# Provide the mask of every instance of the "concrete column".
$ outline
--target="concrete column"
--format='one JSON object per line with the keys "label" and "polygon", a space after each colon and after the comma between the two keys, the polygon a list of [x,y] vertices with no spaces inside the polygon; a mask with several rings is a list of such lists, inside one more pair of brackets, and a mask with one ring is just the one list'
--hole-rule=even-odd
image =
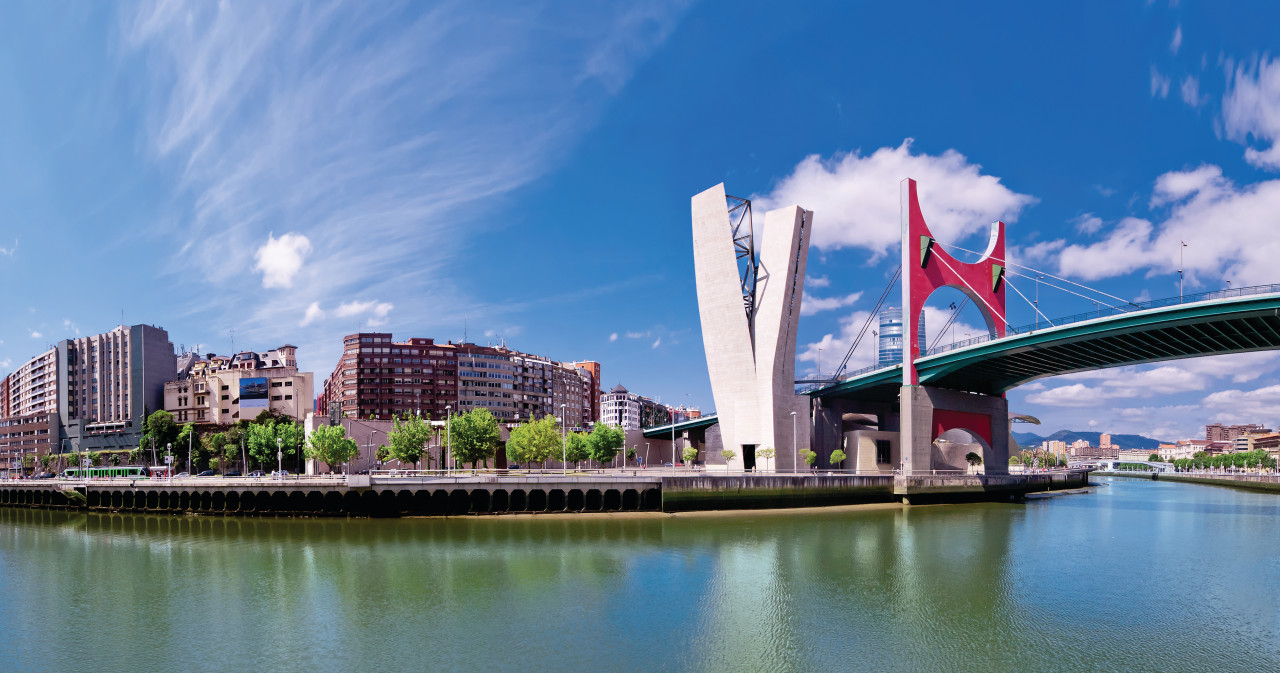
{"label": "concrete column", "polygon": [[901,431],[900,454],[902,458],[901,468],[904,473],[929,470],[932,465],[932,435],[933,403],[926,388],[922,386],[902,386],[900,394],[900,421]]}
{"label": "concrete column", "polygon": [[1003,397],[987,397],[991,410],[991,428],[992,444],[990,450],[983,456],[984,464],[984,472],[989,475],[998,474],[1002,475],[1007,474],[1010,456],[1010,428],[1008,410],[1008,401]]}
{"label": "concrete column", "polygon": [[[830,453],[840,447],[842,439],[842,409],[838,400],[822,401],[815,401],[812,420],[812,434],[809,448],[818,454],[818,466],[826,466]],[[799,466],[804,467],[804,462],[797,462]],[[793,461],[799,461],[799,457],[793,457]]]}

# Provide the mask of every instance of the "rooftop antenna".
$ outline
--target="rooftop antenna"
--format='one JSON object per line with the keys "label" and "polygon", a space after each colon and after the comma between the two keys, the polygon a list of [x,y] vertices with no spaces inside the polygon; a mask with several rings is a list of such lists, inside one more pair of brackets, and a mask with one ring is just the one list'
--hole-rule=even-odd
{"label": "rooftop antenna", "polygon": [[463,343],[467,343],[467,320],[464,316],[464,334]]}
{"label": "rooftop antenna", "polygon": [[235,354],[234,337],[234,328],[229,329],[231,344],[231,351],[233,355]]}

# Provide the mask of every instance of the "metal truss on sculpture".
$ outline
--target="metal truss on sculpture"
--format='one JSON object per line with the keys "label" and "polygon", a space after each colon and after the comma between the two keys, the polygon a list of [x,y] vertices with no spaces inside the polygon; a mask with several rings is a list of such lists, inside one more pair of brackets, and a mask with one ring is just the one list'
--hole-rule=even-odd
{"label": "metal truss on sculpture", "polygon": [[756,288],[759,270],[759,263],[755,250],[751,203],[749,199],[726,195],[726,203],[732,230],[732,237],[739,268],[740,284],[744,307],[749,324],[754,324],[756,297]]}

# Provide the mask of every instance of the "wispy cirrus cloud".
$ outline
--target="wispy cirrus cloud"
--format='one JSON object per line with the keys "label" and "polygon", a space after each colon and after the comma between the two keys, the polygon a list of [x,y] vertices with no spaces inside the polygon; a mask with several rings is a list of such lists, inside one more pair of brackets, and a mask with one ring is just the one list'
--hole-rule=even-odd
{"label": "wispy cirrus cloud", "polygon": [[[464,255],[481,213],[499,206],[499,199],[555,166],[635,68],[667,36],[684,10],[684,2],[651,1],[619,6],[494,5],[461,2],[439,4],[338,2],[322,5],[281,1],[266,3],[136,3],[121,10],[121,67],[139,71],[148,122],[143,135],[147,156],[173,176],[172,210],[153,235],[176,235],[181,245],[168,270],[177,278],[196,277],[224,288],[216,297],[205,295],[189,309],[235,315],[248,334],[271,338],[305,310],[304,325],[320,325],[321,305],[353,294],[377,295],[419,310],[412,315],[449,315],[449,307],[465,300],[441,272]],[[289,293],[265,293],[249,316],[235,297],[253,286],[244,269],[257,269],[266,288],[291,288]],[[429,312],[424,287],[432,288]]]}

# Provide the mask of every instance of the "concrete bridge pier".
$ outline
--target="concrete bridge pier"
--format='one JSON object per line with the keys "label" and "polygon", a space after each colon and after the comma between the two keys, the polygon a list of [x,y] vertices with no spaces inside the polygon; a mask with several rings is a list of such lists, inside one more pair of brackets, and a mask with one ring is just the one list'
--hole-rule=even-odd
{"label": "concrete bridge pier", "polygon": [[963,430],[971,435],[976,443],[981,444],[984,470],[987,475],[1008,474],[1009,448],[1008,402],[1004,397],[962,392],[920,385],[902,386],[900,396],[901,422],[901,469],[906,473],[934,470],[964,469],[963,455],[952,455],[934,442],[949,430]]}

